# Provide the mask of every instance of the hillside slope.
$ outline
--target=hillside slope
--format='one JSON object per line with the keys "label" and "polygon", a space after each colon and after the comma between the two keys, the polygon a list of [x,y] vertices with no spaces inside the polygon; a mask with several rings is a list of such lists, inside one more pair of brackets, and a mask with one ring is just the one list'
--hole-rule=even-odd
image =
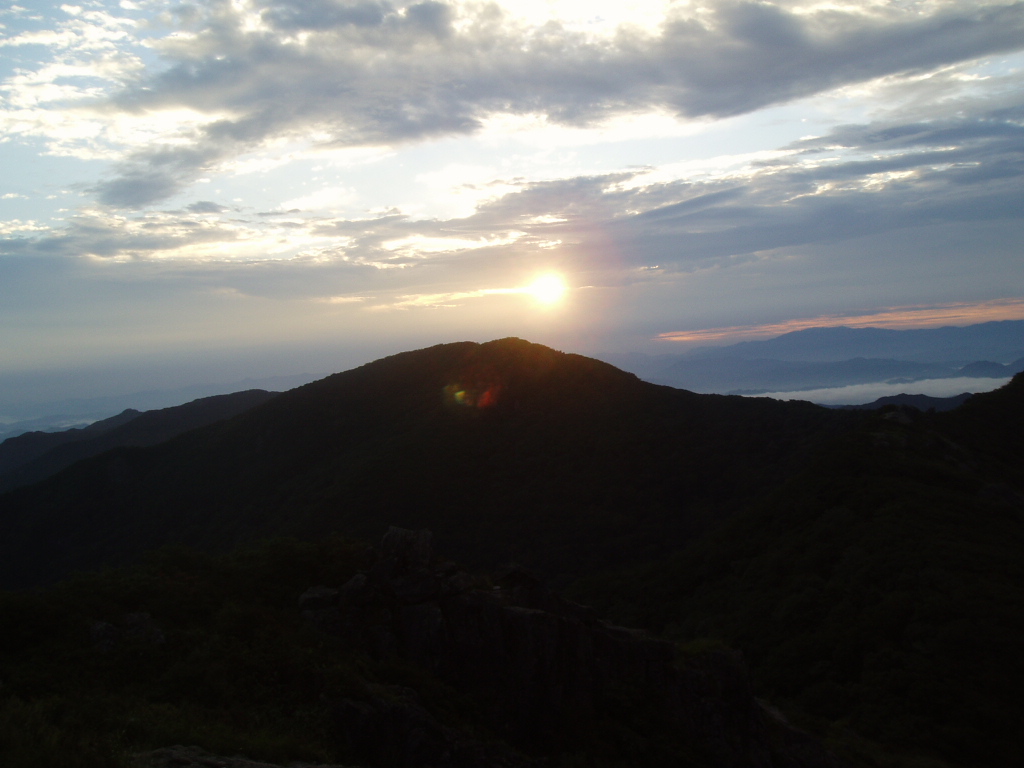
{"label": "hillside slope", "polygon": [[819,732],[856,733],[887,747],[871,754],[882,766],[892,749],[910,751],[935,765],[1002,766],[1024,763],[1018,728],[1024,714],[1019,694],[1024,682],[1019,640],[1024,634],[1024,385],[1024,373],[998,391],[976,395],[955,411],[930,414],[899,408],[884,409],[822,449],[805,468],[718,531],[664,562],[578,584],[575,594],[609,612],[618,621],[641,626],[681,639],[712,638],[744,651],[760,693],[791,712],[801,712]]}
{"label": "hillside slope", "polygon": [[567,577],[668,554],[719,519],[782,481],[821,440],[858,422],[863,416],[794,403],[695,394],[649,384],[605,364],[513,338],[484,344],[454,343],[398,355],[287,392],[235,419],[185,434],[157,448],[118,450],[78,464],[46,482],[0,496],[0,585],[26,585],[54,579],[72,570],[128,561],[144,550],[172,541],[225,549],[244,539],[277,533],[317,536],[334,530],[373,540],[392,524],[433,529],[439,550],[475,567],[516,560]]}
{"label": "hillside slope", "polygon": [[[702,395],[651,385],[602,363],[513,339],[481,344],[449,344],[387,358],[291,391],[228,421],[188,433],[157,447],[119,450],[81,462],[43,483],[0,496],[0,579],[11,586],[50,582],[75,569],[129,561],[166,542],[181,542],[217,550],[280,532],[318,541],[335,531],[373,540],[393,525],[434,530],[437,552],[486,569],[514,560],[537,568],[564,584],[576,579],[573,594],[624,626],[639,626],[692,646],[730,645],[744,652],[758,693],[842,750],[854,764],[883,768],[993,768],[1024,763],[1018,732],[1024,713],[1020,642],[1024,629],[1024,374],[995,392],[976,395],[954,411],[932,414],[894,405],[874,412],[830,410],[803,403]],[[370,613],[404,633],[404,616],[376,603],[379,591],[365,597]],[[407,616],[417,627],[437,626],[437,611],[418,608]],[[421,598],[420,582],[397,579]]]}
{"label": "hillside slope", "polygon": [[[0,764],[14,768],[210,768],[274,768],[236,756],[296,767],[296,760],[381,768],[719,768],[843,768],[817,742],[785,725],[752,697],[741,659],[726,651],[679,654],[671,643],[601,621],[592,610],[567,602],[522,570],[475,576],[431,555],[428,533],[390,529],[376,555],[367,547],[336,538],[307,543],[276,541],[216,558],[179,550],[162,552],[131,570],[112,570],[67,581],[47,590],[0,594],[0,676]],[[236,757],[221,760],[205,750]]]}
{"label": "hillside slope", "polygon": [[5,440],[0,446],[0,493],[44,479],[80,460],[123,446],[149,446],[159,444],[187,431],[232,417],[268,400],[278,394],[261,390],[247,390],[242,392],[201,398],[178,406],[142,412],[129,409],[115,416],[79,429],[72,429],[54,433],[32,432]]}

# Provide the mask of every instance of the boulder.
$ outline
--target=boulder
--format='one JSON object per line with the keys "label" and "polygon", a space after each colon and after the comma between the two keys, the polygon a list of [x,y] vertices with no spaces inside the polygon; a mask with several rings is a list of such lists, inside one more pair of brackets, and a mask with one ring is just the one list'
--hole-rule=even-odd
{"label": "boulder", "polygon": [[[396,657],[428,670],[477,701],[495,732],[514,746],[541,752],[579,748],[612,712],[620,712],[660,731],[709,765],[724,768],[837,768],[841,764],[814,740],[780,721],[755,700],[740,653],[729,651],[708,652],[679,663],[673,643],[601,621],[593,610],[565,600],[532,574],[519,568],[504,569],[486,586],[449,564],[435,562],[429,546],[430,533],[391,528],[384,538],[379,557],[370,570],[353,578],[338,591],[339,632],[378,658]],[[386,731],[390,758],[374,762],[385,766],[426,765],[450,766],[477,765],[456,760],[452,738],[432,721],[410,692],[371,696],[371,702],[341,701],[338,716],[355,740],[362,739],[369,754]]]}

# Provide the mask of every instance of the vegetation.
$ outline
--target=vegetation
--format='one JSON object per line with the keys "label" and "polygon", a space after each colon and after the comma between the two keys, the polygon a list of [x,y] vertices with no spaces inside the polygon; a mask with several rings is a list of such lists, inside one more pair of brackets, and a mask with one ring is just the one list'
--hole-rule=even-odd
{"label": "vegetation", "polygon": [[[44,483],[0,497],[0,578],[19,586],[51,582],[71,569],[125,563],[169,542],[229,553],[240,543],[284,532],[316,543],[283,543],[216,556],[166,549],[130,570],[78,576],[39,593],[6,593],[0,604],[0,763],[14,765],[118,765],[133,750],[182,742],[269,759],[353,761],[359,757],[334,726],[326,701],[367,695],[368,685],[413,687],[437,721],[491,739],[474,703],[424,672],[371,659],[356,648],[313,632],[297,618],[296,599],[309,585],[341,583],[360,566],[361,547],[325,536],[334,530],[373,541],[388,524],[435,530],[437,550],[480,568],[517,561],[536,568],[617,622],[658,632],[679,643],[681,656],[724,645],[742,650],[759,694],[862,766],[970,768],[1022,764],[1024,605],[1024,375],[945,414],[892,406],[872,413],[831,411],[807,404],[696,395],[649,385],[603,364],[512,340],[486,345],[456,344],[398,356],[284,394],[237,418],[148,449],[124,449],[80,463]],[[615,715],[593,730],[590,746],[562,745],[561,764],[630,765],[627,755],[647,738],[649,763],[684,759],[650,733],[627,691]],[[128,630],[147,613],[165,641]],[[106,631],[121,639],[102,651]]]}
{"label": "vegetation", "polygon": [[[370,651],[358,640],[377,625],[362,622],[339,633],[324,630],[311,615],[302,615],[299,597],[313,584],[342,584],[373,562],[369,548],[337,537],[317,543],[278,540],[216,557],[184,549],[161,549],[133,568],[78,575],[40,592],[0,593],[0,720],[0,764],[14,768],[134,768],[138,754],[175,744],[198,745],[210,753],[287,764],[297,761],[396,768],[425,764],[408,755],[400,737],[414,744],[442,736],[470,752],[470,758],[443,765],[523,767],[539,757],[550,768],[706,767],[720,764],[708,758],[703,747],[678,738],[660,705],[628,686],[606,692],[587,713],[565,713],[571,728],[554,731],[541,740],[528,738],[490,717],[497,696],[518,694],[493,690],[484,701],[467,692],[473,685],[454,687],[398,654]],[[384,707],[384,720],[360,719],[360,714]],[[486,579],[475,582],[490,596]],[[347,618],[365,622],[356,609]]]}
{"label": "vegetation", "polygon": [[1020,498],[1006,481],[1009,466],[1019,466],[1010,403],[987,425],[968,412],[934,416],[896,409],[884,411],[822,452],[802,473],[711,536],[663,562],[578,583],[574,595],[597,604],[623,623],[648,627],[678,639],[711,638],[743,650],[759,691],[806,727],[835,740],[863,760],[883,766],[894,749],[903,765],[907,754],[949,765],[996,766],[1024,763],[1018,731],[1024,712],[1019,693],[1024,674],[1019,638],[1024,637],[1024,528]]}
{"label": "vegetation", "polygon": [[[319,536],[333,531],[377,541],[389,524],[433,530],[440,550],[475,569],[513,560],[564,578],[669,554],[794,471],[817,444],[862,419],[860,414],[832,411],[805,403],[700,395],[651,385],[603,363],[515,340],[484,344],[452,344],[395,356],[285,393],[237,418],[192,432],[152,449],[119,449],[80,463],[42,483],[0,496],[0,585],[25,586],[55,580],[70,570],[129,561],[143,551],[172,543],[225,551],[245,540],[271,535]],[[452,389],[470,394],[462,402],[448,395]],[[482,406],[481,393],[494,392],[490,406]]]}
{"label": "vegetation", "polygon": [[0,712],[0,763],[7,766],[121,766],[132,752],[180,743],[204,745],[209,750],[268,759],[302,759],[322,761],[339,753],[319,698],[374,679],[374,672],[358,654],[313,632],[298,619],[297,596],[311,584],[348,578],[364,560],[365,549],[334,538],[316,545],[282,541],[219,558],[182,550],[163,550],[135,569],[80,575],[44,592],[0,593]]}

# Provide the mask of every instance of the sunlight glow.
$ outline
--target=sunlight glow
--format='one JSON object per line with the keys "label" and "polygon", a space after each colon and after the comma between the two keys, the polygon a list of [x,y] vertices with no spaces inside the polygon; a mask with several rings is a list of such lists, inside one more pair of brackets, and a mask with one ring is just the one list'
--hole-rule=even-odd
{"label": "sunlight glow", "polygon": [[567,287],[563,278],[559,274],[549,273],[536,278],[530,285],[525,288],[525,292],[533,296],[535,300],[546,305],[553,305],[559,303],[567,293]]}

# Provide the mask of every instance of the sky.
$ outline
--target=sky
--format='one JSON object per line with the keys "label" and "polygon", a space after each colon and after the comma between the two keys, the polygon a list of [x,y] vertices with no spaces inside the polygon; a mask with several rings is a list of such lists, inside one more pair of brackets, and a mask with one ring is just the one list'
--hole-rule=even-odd
{"label": "sky", "polygon": [[341,370],[390,353],[447,341],[518,336],[568,351],[670,354],[700,343],[724,343],[818,325],[932,326],[1024,317],[1024,3],[1001,0],[781,0],[426,2],[375,0],[207,0],[179,3],[93,0],[74,4],[3,2],[0,12],[0,402],[254,377]]}

